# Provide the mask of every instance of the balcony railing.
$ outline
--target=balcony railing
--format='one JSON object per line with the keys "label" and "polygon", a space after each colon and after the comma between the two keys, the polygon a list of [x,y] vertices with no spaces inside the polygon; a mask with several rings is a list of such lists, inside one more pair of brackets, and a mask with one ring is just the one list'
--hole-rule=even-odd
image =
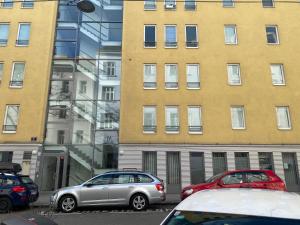
{"label": "balcony railing", "polygon": [[202,133],[203,131],[203,127],[201,126],[189,126],[189,132],[193,132]]}
{"label": "balcony railing", "polygon": [[165,88],[178,88],[178,82],[165,82]]}
{"label": "balcony railing", "polygon": [[25,46],[29,45],[29,40],[16,40],[16,44],[19,45]]}
{"label": "balcony railing", "polygon": [[145,41],[144,43],[144,47],[156,47],[156,42],[151,42]]}
{"label": "balcony railing", "polygon": [[146,132],[154,132],[152,133],[156,132],[156,125],[144,125],[143,127],[143,131]]}
{"label": "balcony railing", "polygon": [[144,82],[144,88],[156,88],[157,85],[156,82]]}
{"label": "balcony railing", "polygon": [[10,81],[9,83],[10,87],[22,87],[23,85],[23,81]]}
{"label": "balcony railing", "polygon": [[197,47],[198,47],[198,42],[196,41],[187,41],[186,43],[186,47],[188,47],[193,48],[194,46],[194,48]]}
{"label": "balcony railing", "polygon": [[7,45],[8,40],[6,39],[0,39],[0,46],[4,46]]}
{"label": "balcony railing", "polygon": [[181,127],[178,126],[166,126],[165,129],[167,132],[179,132],[179,128]]}
{"label": "balcony railing", "polygon": [[165,47],[167,47],[172,48],[177,47],[177,42],[172,42],[169,41],[165,42]]}
{"label": "balcony railing", "polygon": [[3,125],[3,131],[16,131],[17,129],[17,125]]}
{"label": "balcony railing", "polygon": [[190,88],[200,88],[200,82],[187,82],[187,87]]}

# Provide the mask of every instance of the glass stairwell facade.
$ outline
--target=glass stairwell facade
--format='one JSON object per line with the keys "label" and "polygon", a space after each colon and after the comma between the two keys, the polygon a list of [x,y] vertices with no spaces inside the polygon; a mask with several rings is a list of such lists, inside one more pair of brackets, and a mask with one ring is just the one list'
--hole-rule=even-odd
{"label": "glass stairwell facade", "polygon": [[48,112],[46,126],[45,141],[40,163],[39,181],[42,191],[50,191],[61,187],[79,184],[95,175],[118,167],[118,140],[120,96],[121,56],[122,22],[122,1],[104,0],[92,0],[96,10],[92,13],[81,13],[76,6],[72,6],[66,1],[60,1],[57,18],[55,47],[53,55],[52,70],[48,103]]}

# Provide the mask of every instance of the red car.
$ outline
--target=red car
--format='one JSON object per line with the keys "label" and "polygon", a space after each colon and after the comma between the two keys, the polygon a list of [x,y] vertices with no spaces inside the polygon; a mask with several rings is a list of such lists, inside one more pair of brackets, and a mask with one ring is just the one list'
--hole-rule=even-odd
{"label": "red car", "polygon": [[273,171],[269,170],[238,170],[234,171],[230,171],[218,174],[210,178],[204,183],[193,185],[188,186],[182,189],[181,196],[182,200],[194,193],[203,190],[208,189],[231,188],[249,188],[268,189],[286,191],[286,187],[284,181],[276,175]]}

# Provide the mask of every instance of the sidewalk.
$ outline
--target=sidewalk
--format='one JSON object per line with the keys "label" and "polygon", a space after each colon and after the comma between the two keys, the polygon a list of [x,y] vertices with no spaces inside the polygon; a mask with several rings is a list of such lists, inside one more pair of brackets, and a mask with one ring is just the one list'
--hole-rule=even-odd
{"label": "sidewalk", "polygon": [[[49,206],[50,197],[52,193],[53,192],[41,192],[38,200],[32,204],[33,206],[38,207],[42,207]],[[166,197],[166,202],[165,200],[162,204],[166,205],[170,204],[171,205],[175,205],[179,203],[180,201],[180,195],[176,194],[167,194]]]}

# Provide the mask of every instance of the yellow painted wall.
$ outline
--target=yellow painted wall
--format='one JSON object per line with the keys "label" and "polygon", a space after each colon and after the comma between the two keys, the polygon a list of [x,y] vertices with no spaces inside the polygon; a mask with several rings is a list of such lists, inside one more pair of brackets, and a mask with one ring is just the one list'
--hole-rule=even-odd
{"label": "yellow painted wall", "polygon": [[[300,4],[292,4],[276,3],[275,8],[263,8],[261,3],[251,4],[236,4],[234,8],[223,8],[221,3],[197,3],[197,11],[184,11],[184,3],[178,2],[176,11],[165,11],[162,2],[157,3],[157,11],[144,11],[142,2],[125,1],[124,6],[123,23],[121,106],[120,143],[182,143],[217,144],[300,144],[300,40]],[[188,134],[187,105],[202,105],[203,135]],[[167,105],[178,105],[180,116],[180,134],[166,134],[164,130],[165,122],[165,113],[163,108]],[[157,134],[143,134],[143,105],[157,105]],[[164,63],[178,63],[179,73],[179,90],[164,90]],[[186,84],[186,63],[200,63],[200,78],[201,86],[200,90],[186,90]],[[157,82],[158,88],[154,90],[143,90],[143,63],[157,63]],[[246,130],[232,130],[231,126],[230,105],[245,105]],[[292,125],[292,129],[286,131],[278,130],[276,121],[275,106],[289,106]],[[164,49],[164,24],[177,24],[178,49]],[[185,24],[198,24],[199,49],[185,49]],[[145,24],[157,24],[157,49],[144,49],[143,45]],[[226,63],[240,63],[242,86],[228,86]],[[272,86],[270,63],[282,63],[284,67],[286,86]],[[224,45],[224,24],[237,24],[238,45]],[[280,45],[267,45],[266,40],[265,25],[278,25]]]}
{"label": "yellow painted wall", "polygon": [[[49,80],[51,66],[55,26],[56,18],[57,2],[34,2],[34,9],[21,9],[21,3],[14,3],[14,7],[11,9],[0,8],[0,22],[10,22],[8,42],[7,47],[0,47],[0,61],[4,62],[4,71],[0,87],[0,123],[1,127],[0,136],[0,143],[26,143],[31,142],[31,137],[38,137],[37,142],[41,143],[43,139],[44,127],[46,111]],[[17,130],[16,134],[8,134],[2,133],[2,127],[4,123],[5,112],[7,104],[20,104],[19,118]],[[9,87],[13,63],[15,61],[25,61],[25,71],[23,87],[19,89]],[[15,44],[17,38],[19,22],[31,22],[29,46],[25,47],[16,47]]]}

